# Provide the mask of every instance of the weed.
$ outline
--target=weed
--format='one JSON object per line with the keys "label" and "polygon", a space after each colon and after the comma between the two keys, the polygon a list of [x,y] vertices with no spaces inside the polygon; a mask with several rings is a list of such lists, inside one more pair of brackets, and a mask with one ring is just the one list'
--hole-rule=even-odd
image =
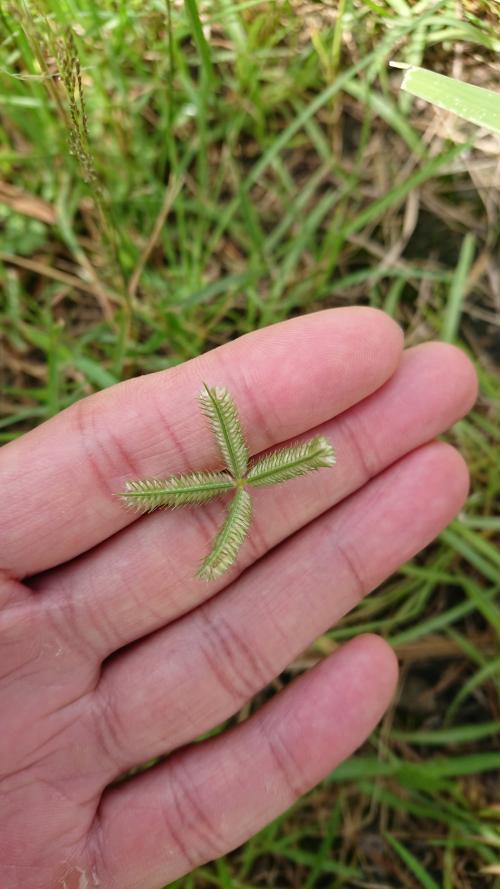
{"label": "weed", "polygon": [[325,438],[321,436],[270,453],[248,465],[248,450],[236,406],[228,391],[222,387],[209,387],[205,385],[199,399],[225,464],[225,471],[185,473],[162,480],[158,479],[128,482],[124,493],[120,495],[126,504],[141,511],[150,512],[159,508],[171,508],[208,502],[232,491],[233,497],[228,507],[225,521],[217,536],[210,552],[204,560],[198,572],[200,579],[211,580],[221,575],[233,565],[246,538],[251,523],[252,507],[248,488],[274,485],[299,477],[316,470],[333,466],[335,462],[334,451]]}
{"label": "weed", "polygon": [[[71,120],[66,92],[55,80],[57,61],[30,32],[43,24],[35,15],[25,28],[18,3],[4,4],[0,19],[0,257],[2,353],[1,441],[10,440],[85,395],[125,378],[172,366],[257,327],[318,308],[361,303],[381,307],[403,323],[409,345],[434,337],[460,344],[476,362],[482,392],[476,408],[451,434],[471,466],[472,492],[465,511],[444,535],[314,644],[280,678],[281,685],[361,631],[379,632],[393,644],[403,667],[399,701],[367,745],[314,792],[236,852],[182,880],[182,887],[297,885],[307,889],[384,884],[411,888],[429,877],[445,889],[465,889],[475,880],[493,886],[498,855],[493,773],[498,767],[498,589],[500,400],[498,366],[498,140],[482,131],[468,144],[451,116],[400,92],[401,75],[388,66],[391,58],[494,90],[500,19],[496,0],[347,0],[338,4],[285,0],[177,4],[150,0],[38,0],[56,38],[65,41],[69,25],[76,45],[85,99],[89,151],[103,191],[121,273],[109,275],[110,253],[94,187],[65,147]],[[238,718],[243,718],[273,692],[267,688]],[[73,96],[82,115],[77,82]]]}

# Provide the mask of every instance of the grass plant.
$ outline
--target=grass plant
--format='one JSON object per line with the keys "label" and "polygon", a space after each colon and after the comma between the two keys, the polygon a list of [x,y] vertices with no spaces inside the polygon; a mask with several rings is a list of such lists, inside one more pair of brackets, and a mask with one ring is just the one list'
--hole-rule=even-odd
{"label": "grass plant", "polygon": [[8,441],[90,393],[128,377],[176,365],[227,340],[274,321],[327,306],[364,303],[382,308],[403,323],[409,345],[434,337],[461,345],[476,363],[482,389],[476,408],[450,433],[469,461],[473,488],[465,510],[441,538],[324,636],[237,717],[241,720],[275,690],[343,641],[367,629],[383,634],[395,648],[403,668],[398,700],[368,744],[303,801],[235,852],[173,885],[178,889],[277,887],[386,887],[460,889],[500,886],[498,801],[495,792],[498,767],[500,661],[498,643],[500,443],[498,134],[471,126],[400,89],[401,73],[388,65],[391,60],[462,80],[476,87],[498,91],[499,9],[497,0],[343,0],[336,4],[291,0],[185,0],[4,0],[0,7],[0,211],[1,441]]}
{"label": "grass plant", "polygon": [[251,488],[274,485],[297,478],[322,468],[331,468],[335,463],[335,455],[332,447],[324,437],[320,436],[270,452],[259,459],[248,462],[248,448],[236,406],[228,390],[220,386],[208,387],[206,383],[199,397],[200,407],[208,420],[225,468],[219,472],[207,471],[186,473],[162,479],[129,480],[126,485],[126,490],[119,495],[126,505],[143,512],[151,512],[159,508],[175,508],[185,505],[202,504],[232,492],[233,496],[228,506],[225,520],[216,537],[212,548],[201,564],[196,576],[208,581],[220,576],[234,564],[250,528],[252,513]]}

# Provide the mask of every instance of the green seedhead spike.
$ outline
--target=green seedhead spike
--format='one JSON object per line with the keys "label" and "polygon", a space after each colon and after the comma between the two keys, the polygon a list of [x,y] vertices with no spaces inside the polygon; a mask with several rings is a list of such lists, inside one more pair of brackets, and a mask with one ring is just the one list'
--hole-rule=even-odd
{"label": "green seedhead spike", "polygon": [[253,486],[265,486],[283,482],[302,476],[312,471],[333,466],[336,461],[333,449],[327,440],[321,435],[314,439],[273,452],[256,461],[251,467],[247,476],[248,483]]}
{"label": "green seedhead spike", "polygon": [[203,503],[218,497],[235,487],[234,481],[229,474],[222,472],[194,472],[171,477],[163,480],[157,479],[127,482],[125,491],[120,495],[126,504],[141,511],[150,512],[158,508],[173,508],[184,505]]}
{"label": "green seedhead spike", "polygon": [[227,468],[235,478],[242,478],[246,472],[248,460],[248,451],[241,426],[237,410],[233,400],[226,388],[218,387],[210,388],[206,386],[199,396],[202,411],[208,419],[215,438],[217,442]]}
{"label": "green seedhead spike", "polygon": [[335,452],[324,436],[316,436],[308,441],[285,447],[255,460],[248,470],[248,450],[235,404],[228,391],[222,387],[205,387],[199,397],[201,408],[208,420],[226,467],[226,471],[214,472],[190,472],[164,479],[134,480],[127,482],[126,489],[118,495],[129,506],[141,512],[150,512],[159,508],[173,508],[185,505],[205,503],[233,490],[234,495],[228,507],[225,521],[217,535],[211,550],[200,566],[197,576],[208,581],[216,579],[234,564],[249,530],[252,514],[252,501],[247,488],[272,485],[299,477],[322,468],[331,468],[335,463]]}
{"label": "green seedhead spike", "polygon": [[198,572],[200,578],[206,580],[212,580],[219,576],[235,563],[238,553],[247,535],[250,526],[252,511],[252,503],[250,495],[243,489],[239,489],[229,505],[226,519],[215,540],[212,550],[202,563]]}

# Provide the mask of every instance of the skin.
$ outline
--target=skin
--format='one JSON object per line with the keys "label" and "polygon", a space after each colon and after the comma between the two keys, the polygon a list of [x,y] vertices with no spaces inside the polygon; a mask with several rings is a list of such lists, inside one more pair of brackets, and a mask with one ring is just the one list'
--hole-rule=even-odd
{"label": "skin", "polygon": [[[434,342],[404,351],[401,330],[379,311],[359,307],[322,311],[250,334],[179,367],[127,382],[83,400],[0,451],[0,481],[5,507],[0,520],[0,713],[0,885],[6,889],[156,889],[240,844],[310,788],[364,741],[391,702],[397,679],[397,662],[386,642],[374,636],[358,636],[294,682],[243,723],[203,743],[192,740],[232,715],[317,637],[441,531],[464,504],[469,478],[460,454],[434,438],[470,409],[476,397],[475,371],[463,352]],[[228,387],[238,406],[252,454],[320,432],[337,448],[337,466],[271,489],[255,490],[253,528],[235,567],[208,586],[192,576],[221,521],[222,503],[137,518],[112,496],[128,479],[220,467],[215,445],[196,401],[203,381]],[[124,770],[163,753],[170,754],[161,765],[117,786],[109,786]]]}

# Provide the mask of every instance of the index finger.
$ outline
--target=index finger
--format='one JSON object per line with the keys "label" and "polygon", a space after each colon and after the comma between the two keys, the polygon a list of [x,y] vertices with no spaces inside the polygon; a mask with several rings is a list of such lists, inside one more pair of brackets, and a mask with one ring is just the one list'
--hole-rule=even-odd
{"label": "index finger", "polygon": [[0,565],[15,577],[28,576],[64,562],[91,548],[136,519],[112,494],[123,489],[126,479],[172,475],[183,471],[220,468],[221,459],[196,399],[203,383],[226,386],[236,401],[251,453],[257,453],[322,423],[373,392],[392,375],[401,357],[402,331],[387,315],[374,309],[357,307],[326,310],[280,323],[247,335],[177,367],[122,383],[80,401],[0,451],[0,484],[7,507],[0,516]]}

